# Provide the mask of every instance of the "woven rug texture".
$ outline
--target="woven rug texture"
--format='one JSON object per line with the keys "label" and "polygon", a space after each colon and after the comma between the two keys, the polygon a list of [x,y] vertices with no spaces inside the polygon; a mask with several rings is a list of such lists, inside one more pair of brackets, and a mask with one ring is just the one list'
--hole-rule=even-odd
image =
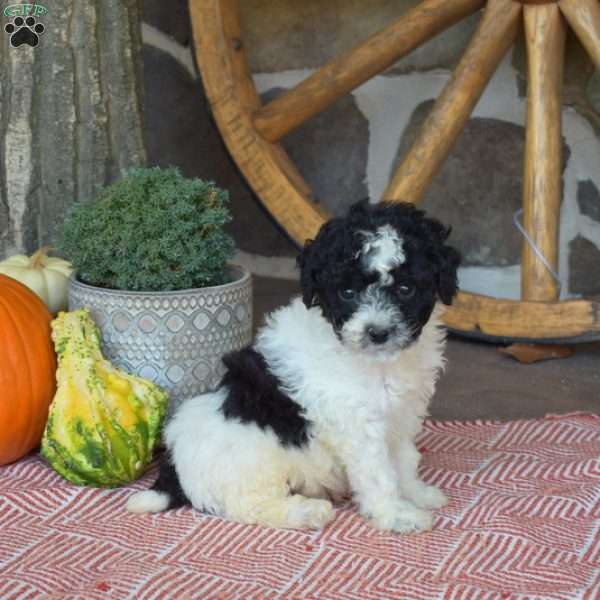
{"label": "woven rug texture", "polygon": [[111,490],[77,487],[62,480],[36,454],[0,469],[0,600],[47,598],[64,599],[232,599],[311,598],[367,600],[374,599],[600,599],[600,416],[575,414],[510,422],[427,422],[419,439],[424,479],[441,487],[451,499],[448,506],[438,511],[432,532],[410,536],[378,532],[366,524],[351,504],[338,508],[335,520],[322,531],[279,530],[234,523],[184,508],[155,515],[131,515],[124,510],[125,502],[133,489],[147,488],[156,476],[155,466],[139,481],[128,487]]}

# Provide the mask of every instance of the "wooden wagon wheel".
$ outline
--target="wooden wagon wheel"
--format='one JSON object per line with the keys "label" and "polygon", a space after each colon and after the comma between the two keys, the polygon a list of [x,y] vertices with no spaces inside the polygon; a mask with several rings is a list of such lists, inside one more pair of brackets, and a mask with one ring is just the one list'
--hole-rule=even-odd
{"label": "wooden wagon wheel", "polygon": [[523,194],[524,228],[539,252],[524,243],[522,259],[522,300],[512,301],[462,291],[444,319],[449,328],[474,336],[521,340],[572,341],[600,339],[600,299],[559,300],[559,289],[551,270],[557,270],[561,179],[561,130],[562,80],[566,27],[570,26],[600,68],[600,6],[595,0],[424,0],[403,16],[350,51],[339,56],[284,94],[263,106],[255,88],[248,65],[239,18],[239,0],[189,0],[197,56],[205,89],[221,134],[244,176],[271,214],[298,244],[314,236],[328,214],[312,197],[310,189],[278,142],[283,136],[438,33],[485,6],[478,28],[411,148],[389,184],[383,197],[396,201],[418,202],[449,152],[501,59],[513,44],[523,23],[528,57],[528,90]]}

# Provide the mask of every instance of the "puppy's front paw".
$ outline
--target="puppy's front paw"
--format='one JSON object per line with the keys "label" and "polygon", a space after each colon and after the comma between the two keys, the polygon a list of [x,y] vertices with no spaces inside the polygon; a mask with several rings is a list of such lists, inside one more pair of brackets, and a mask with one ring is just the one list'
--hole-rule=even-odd
{"label": "puppy's front paw", "polygon": [[296,528],[310,528],[319,529],[334,518],[335,514],[331,501],[315,499],[308,499],[298,496],[293,498],[301,498],[301,500],[292,503],[288,512],[287,520],[290,526]]}
{"label": "puppy's front paw", "polygon": [[436,487],[418,481],[416,485],[402,489],[402,494],[405,497],[417,506],[424,509],[436,509],[444,507],[448,504],[448,500],[444,493]]}
{"label": "puppy's front paw", "polygon": [[429,511],[420,509],[409,502],[404,501],[400,501],[389,507],[384,511],[374,513],[371,523],[378,529],[394,531],[400,533],[414,533],[431,530],[433,523],[433,515]]}

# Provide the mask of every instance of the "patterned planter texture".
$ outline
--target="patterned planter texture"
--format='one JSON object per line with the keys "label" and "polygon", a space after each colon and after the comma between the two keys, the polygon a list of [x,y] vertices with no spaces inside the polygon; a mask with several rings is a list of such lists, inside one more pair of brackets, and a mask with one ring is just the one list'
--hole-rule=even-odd
{"label": "patterned planter texture", "polygon": [[220,286],[165,292],[131,292],[93,287],[82,283],[71,277],[69,284],[69,310],[88,308],[101,331],[103,355],[115,365],[127,371],[155,382],[170,394],[172,408],[182,400],[213,389],[217,386],[224,372],[221,359],[224,354],[241,348],[252,341],[252,282],[250,273],[241,267],[232,265],[230,269],[231,282]]}

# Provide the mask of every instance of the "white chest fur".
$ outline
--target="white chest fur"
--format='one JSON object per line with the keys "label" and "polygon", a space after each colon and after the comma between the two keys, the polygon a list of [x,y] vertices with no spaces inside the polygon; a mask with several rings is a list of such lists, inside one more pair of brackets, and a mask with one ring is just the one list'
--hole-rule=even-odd
{"label": "white chest fur", "polygon": [[439,311],[435,312],[418,340],[391,360],[382,361],[368,358],[346,349],[334,334],[330,325],[322,316],[318,308],[306,309],[299,298],[273,314],[267,325],[258,335],[256,347],[265,357],[272,371],[283,384],[286,392],[302,406],[308,419],[328,428],[346,428],[402,415],[409,420],[420,419],[426,415],[428,402],[434,390],[438,373],[443,364],[444,331],[440,328]]}

